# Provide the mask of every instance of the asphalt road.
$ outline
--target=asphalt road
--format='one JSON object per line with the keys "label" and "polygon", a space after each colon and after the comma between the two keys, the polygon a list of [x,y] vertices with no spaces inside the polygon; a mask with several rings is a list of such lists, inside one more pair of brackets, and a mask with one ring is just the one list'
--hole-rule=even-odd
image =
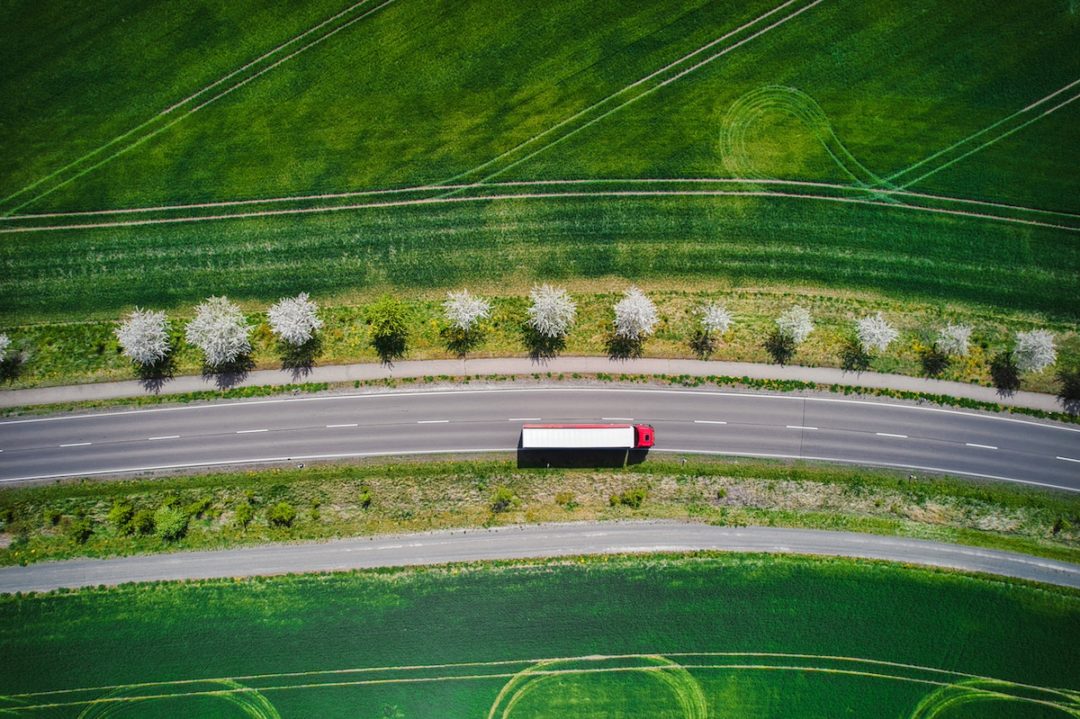
{"label": "asphalt road", "polygon": [[515,451],[523,422],[630,421],[651,423],[656,427],[657,443],[652,453],[693,452],[763,457],[818,459],[1008,480],[1080,492],[1080,427],[1003,416],[872,401],[679,389],[557,387],[429,390],[255,400],[0,422],[0,483],[37,482],[65,477],[121,474],[185,468],[419,453]]}
{"label": "asphalt road", "polygon": [[254,576],[503,559],[616,553],[675,552],[706,550],[832,555],[896,561],[1001,575],[1080,588],[1080,566],[1017,554],[919,540],[852,533],[759,527],[729,528],[674,522],[623,522],[540,525],[351,539],[312,544],[284,544],[223,551],[193,552],[102,560],[74,560],[0,569],[0,594],[148,581]]}

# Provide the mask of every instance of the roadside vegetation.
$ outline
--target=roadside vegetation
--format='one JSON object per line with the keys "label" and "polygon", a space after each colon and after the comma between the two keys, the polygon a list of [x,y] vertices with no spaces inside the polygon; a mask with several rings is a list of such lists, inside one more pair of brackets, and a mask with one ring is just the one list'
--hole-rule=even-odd
{"label": "roadside vegetation", "polygon": [[622,470],[518,469],[511,461],[482,459],[472,462],[374,462],[355,465],[325,465],[150,479],[81,482],[0,490],[0,563],[9,564],[83,556],[104,556],[463,527],[542,522],[657,518],[689,520],[733,526],[756,525],[804,527],[892,534],[1012,550],[1074,561],[1080,560],[1080,501],[1071,495],[1015,486],[818,465],[726,461],[689,457],[685,461],[663,458]]}
{"label": "roadside vegetation", "polygon": [[767,288],[721,291],[629,288],[626,293],[580,294],[545,285],[534,287],[530,295],[474,295],[465,290],[409,301],[384,296],[366,304],[319,307],[307,294],[282,299],[268,309],[249,306],[243,315],[232,302],[216,297],[200,306],[195,318],[136,309],[116,322],[89,322],[9,327],[7,353],[16,359],[6,374],[7,386],[20,387],[137,378],[159,387],[175,374],[220,373],[234,376],[254,368],[285,368],[300,378],[314,364],[467,357],[587,355],[677,357],[837,367],[853,372],[872,370],[993,385],[1008,393],[1021,389],[1054,393],[1070,387],[1062,374],[1080,366],[1080,336],[1073,325],[1034,315],[891,300],[881,295],[817,292],[793,293]]}

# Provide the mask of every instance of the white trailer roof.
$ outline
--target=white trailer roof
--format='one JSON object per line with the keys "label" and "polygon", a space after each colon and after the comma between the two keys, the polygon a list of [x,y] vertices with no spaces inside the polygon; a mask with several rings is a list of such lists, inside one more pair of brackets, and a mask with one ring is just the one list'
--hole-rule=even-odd
{"label": "white trailer roof", "polygon": [[522,449],[558,448],[633,448],[635,444],[635,429],[630,425],[611,426],[571,427],[525,426],[522,431]]}

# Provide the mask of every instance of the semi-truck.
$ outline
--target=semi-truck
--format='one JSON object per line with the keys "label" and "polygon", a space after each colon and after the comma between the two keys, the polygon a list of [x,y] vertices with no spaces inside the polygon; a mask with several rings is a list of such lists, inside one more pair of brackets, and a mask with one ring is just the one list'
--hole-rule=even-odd
{"label": "semi-truck", "polygon": [[654,445],[654,427],[646,424],[527,424],[522,426],[522,449],[646,449]]}

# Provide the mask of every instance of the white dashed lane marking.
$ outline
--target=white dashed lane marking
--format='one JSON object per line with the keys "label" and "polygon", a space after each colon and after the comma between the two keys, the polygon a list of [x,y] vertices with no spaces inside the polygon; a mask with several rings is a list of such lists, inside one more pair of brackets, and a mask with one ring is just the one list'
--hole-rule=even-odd
{"label": "white dashed lane marking", "polygon": [[1056,456],[1056,459],[1063,461],[1076,463],[1080,463],[1080,459],[1076,459],[1062,456]]}
{"label": "white dashed lane marking", "polygon": [[359,426],[357,423],[346,423],[344,424],[332,424],[326,425],[326,428],[351,428]]}
{"label": "white dashed lane marking", "polygon": [[909,436],[902,434],[898,434],[878,432],[877,431],[876,436],[895,438],[900,438],[907,439]]}
{"label": "white dashed lane marking", "polygon": [[242,434],[257,433],[268,432],[268,429],[262,428],[264,429],[258,429],[240,430],[235,433],[237,434]]}
{"label": "white dashed lane marking", "polygon": [[705,424],[722,425],[726,425],[727,423],[726,421],[712,420],[694,420],[694,424]]}
{"label": "white dashed lane marking", "polygon": [[417,421],[417,424],[431,424],[444,423],[448,423],[451,421],[447,419],[442,419],[440,420],[423,420]]}
{"label": "white dashed lane marking", "polygon": [[516,418],[508,418],[507,422],[508,421],[514,422],[527,421],[541,421],[541,417],[518,417]]}
{"label": "white dashed lane marking", "polygon": [[996,450],[999,448],[996,446],[988,445],[973,443],[965,443],[965,445],[969,447],[976,448],[992,450]]}
{"label": "white dashed lane marking", "polygon": [[91,442],[83,442],[79,443],[71,443],[58,445],[62,448],[77,447],[84,446],[88,446],[92,444]]}
{"label": "white dashed lane marking", "polygon": [[812,426],[790,425],[785,426],[789,429],[800,430],[816,430],[819,428]]}
{"label": "white dashed lane marking", "polygon": [[181,436],[177,435],[166,435],[164,436],[155,436],[146,438],[149,441],[155,441],[164,440],[177,439]]}

